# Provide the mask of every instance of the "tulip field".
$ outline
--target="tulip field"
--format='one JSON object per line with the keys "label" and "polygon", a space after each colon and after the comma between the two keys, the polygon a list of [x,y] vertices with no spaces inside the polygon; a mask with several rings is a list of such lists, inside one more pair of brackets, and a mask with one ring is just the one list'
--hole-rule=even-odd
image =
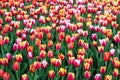
{"label": "tulip field", "polygon": [[120,80],[120,0],[0,0],[0,80]]}

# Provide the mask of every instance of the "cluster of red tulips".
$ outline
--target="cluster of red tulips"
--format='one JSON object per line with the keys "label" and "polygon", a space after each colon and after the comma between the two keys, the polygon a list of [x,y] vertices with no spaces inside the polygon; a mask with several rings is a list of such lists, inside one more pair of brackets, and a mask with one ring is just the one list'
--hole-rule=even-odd
{"label": "cluster of red tulips", "polygon": [[120,0],[0,0],[0,80],[119,80],[120,78]]}

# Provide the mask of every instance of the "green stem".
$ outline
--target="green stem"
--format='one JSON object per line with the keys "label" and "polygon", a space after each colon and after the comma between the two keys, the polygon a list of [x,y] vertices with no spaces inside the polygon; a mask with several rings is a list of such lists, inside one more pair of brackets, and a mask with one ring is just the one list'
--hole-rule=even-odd
{"label": "green stem", "polygon": [[76,71],[76,80],[78,80],[78,70],[79,68],[77,66]]}

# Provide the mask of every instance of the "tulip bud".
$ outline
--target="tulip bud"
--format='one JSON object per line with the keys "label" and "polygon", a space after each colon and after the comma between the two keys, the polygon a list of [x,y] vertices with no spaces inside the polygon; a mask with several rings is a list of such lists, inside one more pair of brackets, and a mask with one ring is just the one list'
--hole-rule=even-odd
{"label": "tulip bud", "polygon": [[10,80],[10,74],[8,72],[4,72],[3,77],[1,77],[5,80]]}
{"label": "tulip bud", "polygon": [[48,53],[48,57],[51,58],[55,55],[54,54],[53,50],[49,50]]}
{"label": "tulip bud", "polygon": [[89,79],[91,75],[91,72],[89,71],[85,71],[84,76],[85,78]]}
{"label": "tulip bud", "polygon": [[46,60],[44,60],[41,62],[41,66],[43,69],[47,67],[48,63]]}
{"label": "tulip bud", "polygon": [[103,66],[100,68],[100,71],[103,75],[106,71],[106,68],[107,67]]}
{"label": "tulip bud", "polygon": [[48,77],[52,79],[55,77],[55,72],[52,70],[51,69],[48,73]]}
{"label": "tulip bud", "polygon": [[118,77],[119,75],[119,71],[116,67],[113,71],[113,76]]}
{"label": "tulip bud", "polygon": [[4,37],[4,43],[7,44],[9,43],[9,37]]}
{"label": "tulip bud", "polygon": [[95,74],[94,80],[101,80],[101,74]]}
{"label": "tulip bud", "polygon": [[62,68],[60,68],[59,72],[58,72],[60,76],[65,76],[67,72],[66,69]]}
{"label": "tulip bud", "polygon": [[39,62],[34,62],[33,65],[34,63],[34,68],[37,69],[39,69],[41,67],[41,63]]}
{"label": "tulip bud", "polygon": [[29,78],[27,74],[23,74],[21,77],[21,80],[29,80]]}
{"label": "tulip bud", "polygon": [[12,50],[15,51],[18,49],[18,44],[14,43],[13,48]]}
{"label": "tulip bud", "polygon": [[61,59],[56,59],[54,64],[55,64],[56,67],[60,67],[61,65],[61,61],[62,63]]}
{"label": "tulip bud", "polygon": [[75,74],[73,72],[69,72],[67,76],[67,80],[75,80]]}
{"label": "tulip bud", "polygon": [[104,55],[104,61],[109,61],[110,59],[110,53],[109,52],[105,52]]}
{"label": "tulip bud", "polygon": [[56,45],[56,50],[60,50],[61,48],[61,43],[58,42]]}
{"label": "tulip bud", "polygon": [[7,52],[6,57],[10,62],[12,59],[12,55],[9,53],[8,54]]}
{"label": "tulip bud", "polygon": [[16,61],[21,62],[22,62],[23,58],[22,59],[22,54],[17,54],[15,57]]}
{"label": "tulip bud", "polygon": [[112,80],[112,75],[105,75],[105,76],[104,80]]}
{"label": "tulip bud", "polygon": [[90,69],[90,64],[88,63],[84,63],[84,70],[85,70],[89,71]]}
{"label": "tulip bud", "polygon": [[39,57],[41,58],[45,58],[46,56],[46,51],[42,50],[40,53]]}
{"label": "tulip bud", "polygon": [[76,67],[79,67],[81,63],[82,62],[78,59],[74,59],[73,61],[73,65]]}
{"label": "tulip bud", "polygon": [[15,71],[19,70],[19,64],[16,60],[13,64],[13,68]]}
{"label": "tulip bud", "polygon": [[101,53],[104,51],[104,46],[98,46],[98,52]]}
{"label": "tulip bud", "polygon": [[4,73],[4,70],[0,69],[0,77],[3,77]]}
{"label": "tulip bud", "polygon": [[30,59],[33,59],[34,55],[33,52],[28,52],[27,56],[29,60]]}

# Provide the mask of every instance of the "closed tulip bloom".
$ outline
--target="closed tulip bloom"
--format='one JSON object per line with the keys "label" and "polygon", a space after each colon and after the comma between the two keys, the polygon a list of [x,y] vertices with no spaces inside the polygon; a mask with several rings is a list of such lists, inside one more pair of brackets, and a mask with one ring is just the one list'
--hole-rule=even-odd
{"label": "closed tulip bloom", "polygon": [[53,42],[54,41],[50,40],[48,42],[48,46],[50,49],[53,45]]}
{"label": "closed tulip bloom", "polygon": [[17,54],[15,57],[16,61],[21,62],[22,62],[23,58],[22,59],[22,54]]}
{"label": "closed tulip bloom", "polygon": [[118,77],[119,75],[119,71],[116,67],[113,71],[113,76]]}
{"label": "closed tulip bloom", "polygon": [[9,43],[9,37],[4,37],[4,43],[7,44]]}
{"label": "closed tulip bloom", "polygon": [[67,57],[72,57],[73,55],[73,54],[72,50],[69,50],[67,54],[69,56]]}
{"label": "closed tulip bloom", "polygon": [[89,71],[90,69],[90,64],[88,63],[84,63],[84,70],[85,70]]}
{"label": "closed tulip bloom", "polygon": [[105,52],[104,55],[104,61],[109,61],[110,59],[110,53],[109,52]]}
{"label": "closed tulip bloom", "polygon": [[104,80],[112,80],[112,75],[105,75],[105,76]]}
{"label": "closed tulip bloom", "polygon": [[34,67],[35,69],[39,69],[41,67],[41,63],[39,62],[34,62]]}
{"label": "closed tulip bloom", "polygon": [[16,60],[13,64],[13,68],[15,71],[19,70],[19,64]]}
{"label": "closed tulip bloom", "polygon": [[89,79],[91,75],[91,72],[89,71],[85,71],[84,76],[86,79]]}
{"label": "closed tulip bloom", "polygon": [[12,59],[12,55],[9,53],[8,54],[7,52],[6,57],[10,62]]}
{"label": "closed tulip bloom", "polygon": [[62,60],[60,59],[56,59],[55,61],[55,65],[56,67],[60,67],[62,62]]}
{"label": "closed tulip bloom", "polygon": [[103,75],[106,71],[106,66],[102,66],[100,69],[100,71]]}
{"label": "closed tulip bloom", "polygon": [[73,61],[73,65],[76,67],[79,67],[81,63],[82,62],[78,59],[74,59]]}
{"label": "closed tulip bloom", "polygon": [[101,74],[96,74],[94,78],[94,80],[101,80]]}
{"label": "closed tulip bloom", "polygon": [[58,72],[60,76],[65,76],[67,72],[65,68],[60,68],[59,72]]}
{"label": "closed tulip bloom", "polygon": [[34,57],[34,56],[33,52],[28,52],[27,55],[28,60],[29,59],[33,59]]}
{"label": "closed tulip bloom", "polygon": [[64,60],[65,58],[65,56],[61,53],[59,53],[58,56],[59,59]]}
{"label": "closed tulip bloom", "polygon": [[50,70],[48,73],[48,77],[52,79],[55,77],[55,74],[54,70]]}
{"label": "closed tulip bloom", "polygon": [[21,80],[29,80],[29,78],[27,74],[23,74],[21,77]]}
{"label": "closed tulip bloom", "polygon": [[101,53],[104,51],[104,46],[98,46],[98,52]]}
{"label": "closed tulip bloom", "polygon": [[3,77],[4,71],[5,70],[0,69],[0,77]]}
{"label": "closed tulip bloom", "polygon": [[60,50],[61,48],[61,43],[58,42],[56,45],[56,50]]}
{"label": "closed tulip bloom", "polygon": [[10,74],[7,72],[4,73],[2,78],[5,80],[10,80]]}
{"label": "closed tulip bloom", "polygon": [[48,66],[48,62],[45,60],[44,59],[41,63],[41,66],[43,69],[47,67]]}
{"label": "closed tulip bloom", "polygon": [[40,53],[39,57],[41,58],[45,58],[46,56],[46,51],[42,50]]}
{"label": "closed tulip bloom", "polygon": [[27,46],[27,52],[33,52],[33,46]]}
{"label": "closed tulip bloom", "polygon": [[55,55],[54,54],[53,50],[49,50],[48,53],[48,57],[51,58]]}
{"label": "closed tulip bloom", "polygon": [[67,76],[67,80],[75,80],[75,74],[73,72],[69,72]]}

